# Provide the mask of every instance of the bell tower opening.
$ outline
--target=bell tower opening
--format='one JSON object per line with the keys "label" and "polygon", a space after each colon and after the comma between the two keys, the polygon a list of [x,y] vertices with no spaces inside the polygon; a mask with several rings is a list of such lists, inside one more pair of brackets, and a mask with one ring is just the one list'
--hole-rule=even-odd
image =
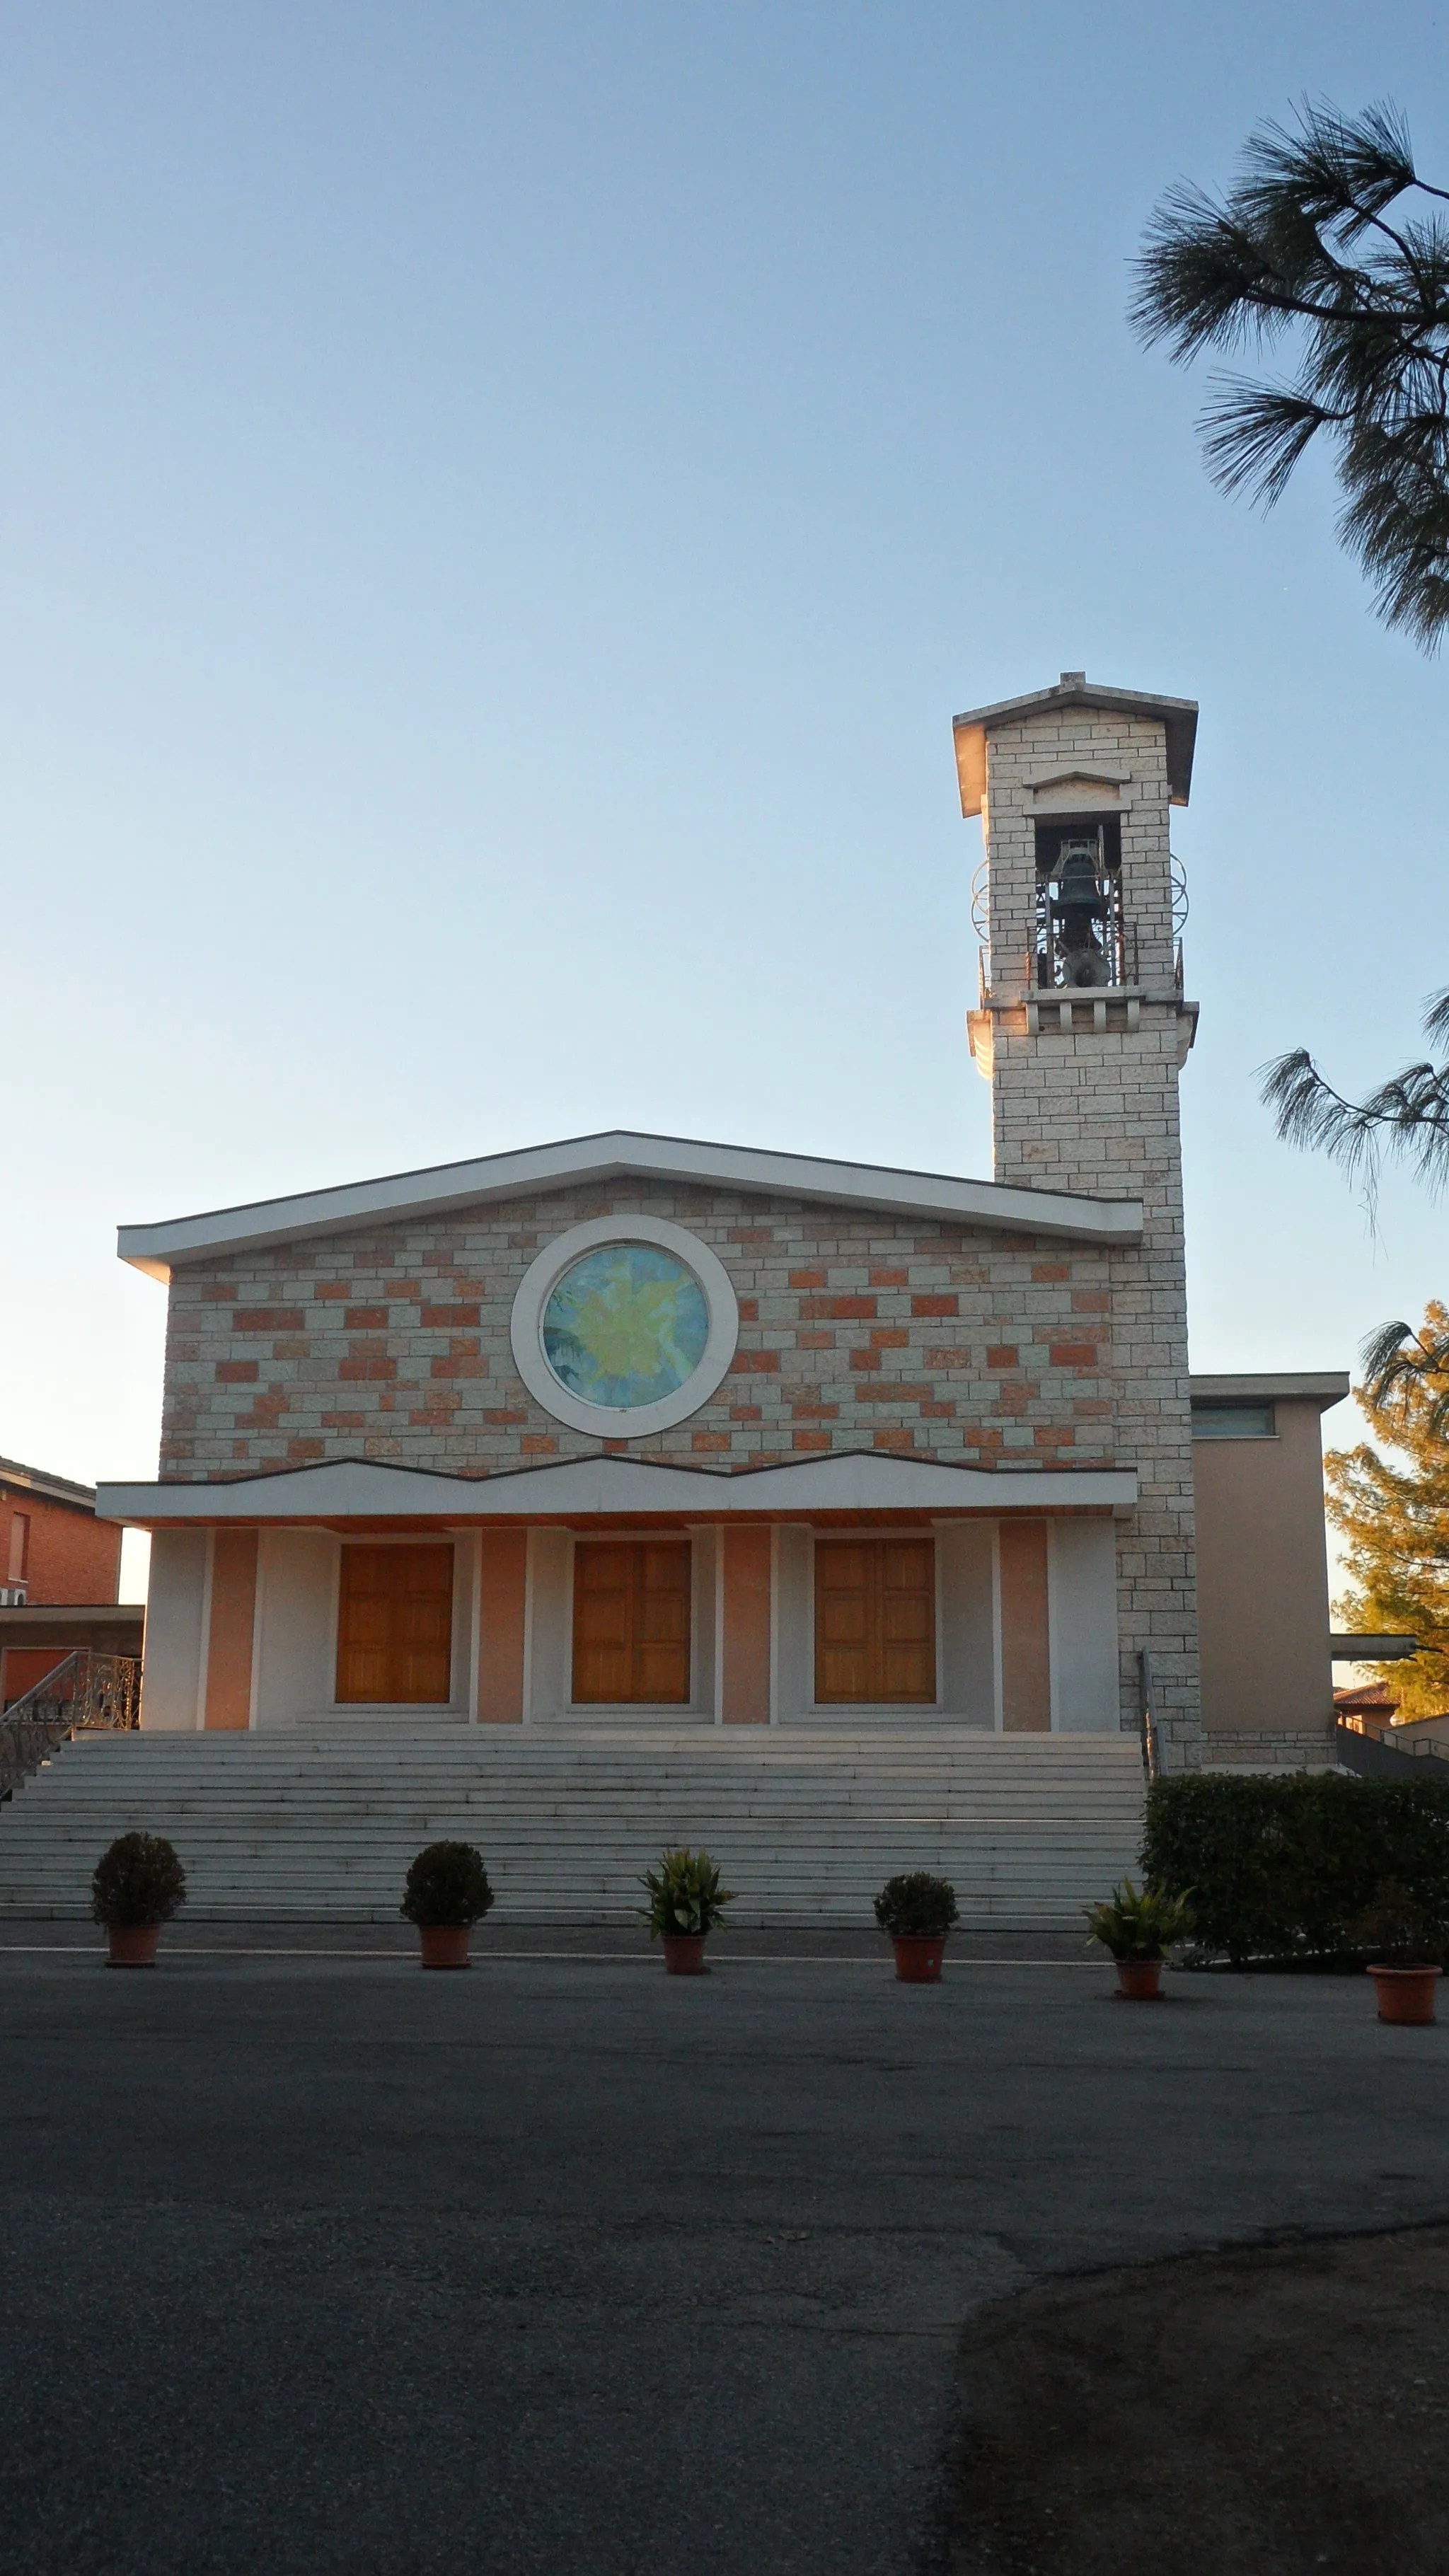
{"label": "bell tower opening", "polygon": [[1130,937],[1123,909],[1121,821],[1117,813],[1105,816],[1034,821],[1036,900],[1034,979],[1037,988],[1098,989],[1137,983],[1136,940]]}

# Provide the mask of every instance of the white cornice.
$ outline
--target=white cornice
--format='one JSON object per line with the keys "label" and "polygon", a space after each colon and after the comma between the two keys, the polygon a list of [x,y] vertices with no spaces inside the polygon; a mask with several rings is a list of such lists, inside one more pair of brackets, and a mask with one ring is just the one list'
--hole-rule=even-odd
{"label": "white cornice", "polygon": [[580,1184],[636,1178],[719,1186],[1033,1234],[1110,1243],[1134,1242],[1142,1231],[1142,1205],[1131,1199],[1106,1200],[780,1153],[616,1131],[153,1224],[122,1226],[118,1233],[118,1257],[164,1283],[175,1264],[341,1233],[376,1224],[428,1219],[462,1208]]}
{"label": "white cornice", "polygon": [[341,1460],[241,1479],[103,1485],[98,1492],[98,1516],[150,1528],[184,1524],[431,1520],[453,1524],[508,1519],[657,1515],[705,1520],[741,1514],[808,1517],[817,1513],[908,1510],[942,1514],[1130,1511],[1137,1498],[1137,1475],[1129,1470],[1042,1471],[1008,1474],[871,1452],[810,1459],[739,1473],[686,1468],[606,1454],[478,1478],[465,1478],[367,1460]]}

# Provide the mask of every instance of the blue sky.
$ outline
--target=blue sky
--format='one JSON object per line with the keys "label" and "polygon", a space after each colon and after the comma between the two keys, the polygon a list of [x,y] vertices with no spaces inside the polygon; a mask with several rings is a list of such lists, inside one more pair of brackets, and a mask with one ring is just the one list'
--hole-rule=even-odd
{"label": "blue sky", "polygon": [[1254,1067],[1300,1040],[1352,1087],[1414,1053],[1420,995],[1449,979],[1440,899],[1444,670],[1383,630],[1332,534],[1332,486],[1312,464],[1267,523],[1208,487],[1191,425],[1204,385],[1139,350],[1123,322],[1128,266],[1153,200],[1179,174],[1220,185],[1248,128],[1304,92],[1400,102],[1427,174],[1449,182],[1443,13],[1423,5],[999,7],[629,0],[144,6],[12,0],[0,19],[0,785],[6,1062],[1,1450],[86,1478],[153,1471],[164,1295],[113,1261],[113,1225],[617,1124],[944,1169],[989,1170],[988,1104],[963,1038],[976,964],[967,897],[980,837],[956,809],[950,715],[1072,668],[1202,701],[1195,800],[1175,836],[1192,884],[1187,977],[1204,1017],[1184,1083],[1194,1364],[1208,1368],[1348,1365],[1364,1329],[1443,1290],[1442,1212],[1402,1182],[1385,1188],[1376,1239],[1333,1170],[1280,1148],[1257,1101]]}

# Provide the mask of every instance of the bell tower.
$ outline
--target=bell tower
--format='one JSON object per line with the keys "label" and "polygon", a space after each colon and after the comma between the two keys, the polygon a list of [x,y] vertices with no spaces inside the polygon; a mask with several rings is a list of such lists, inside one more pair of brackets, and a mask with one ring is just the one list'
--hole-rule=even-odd
{"label": "bell tower", "polygon": [[1063,672],[1057,686],[969,711],[954,722],[963,814],[982,818],[985,853],[974,894],[981,944],[979,1006],[967,1015],[972,1055],[993,1092],[993,1178],[1002,1183],[1142,1202],[1141,1242],[1114,1251],[1110,1322],[1117,1463],[1137,1471],[1140,1497],[1133,1522],[1119,1524],[1118,1583],[1124,1725],[1136,1722],[1145,1651],[1166,1761],[1181,1768],[1201,1759],[1178,1078],[1196,1029],[1197,1005],[1184,999],[1173,903],[1181,882],[1169,849],[1169,809],[1188,802],[1197,717],[1196,703],[1089,683],[1082,672]]}

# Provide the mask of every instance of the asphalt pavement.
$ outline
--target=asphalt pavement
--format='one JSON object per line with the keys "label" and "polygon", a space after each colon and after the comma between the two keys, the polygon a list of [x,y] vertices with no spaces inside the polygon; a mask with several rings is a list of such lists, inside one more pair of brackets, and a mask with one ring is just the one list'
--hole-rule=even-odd
{"label": "asphalt pavement", "polygon": [[1026,2284],[1197,2248],[1449,2219],[1449,2029],[1391,2031],[1375,2022],[1367,1980],[1175,1975],[1161,2007],[1119,2005],[1107,1970],[1016,1944],[1020,1965],[958,1957],[940,1988],[898,1987],[873,1946],[728,1949],[707,1980],[668,1979],[648,1950],[560,1938],[511,1956],[500,1925],[468,1975],[423,1974],[403,1933],[188,1927],[153,1973],[110,1973],[83,1925],[0,1932],[5,2208],[0,2372],[7,2459],[0,2555],[4,2576],[253,2576],[418,2576],[465,2567],[471,2576],[900,2576],[941,2563],[962,2320]]}

